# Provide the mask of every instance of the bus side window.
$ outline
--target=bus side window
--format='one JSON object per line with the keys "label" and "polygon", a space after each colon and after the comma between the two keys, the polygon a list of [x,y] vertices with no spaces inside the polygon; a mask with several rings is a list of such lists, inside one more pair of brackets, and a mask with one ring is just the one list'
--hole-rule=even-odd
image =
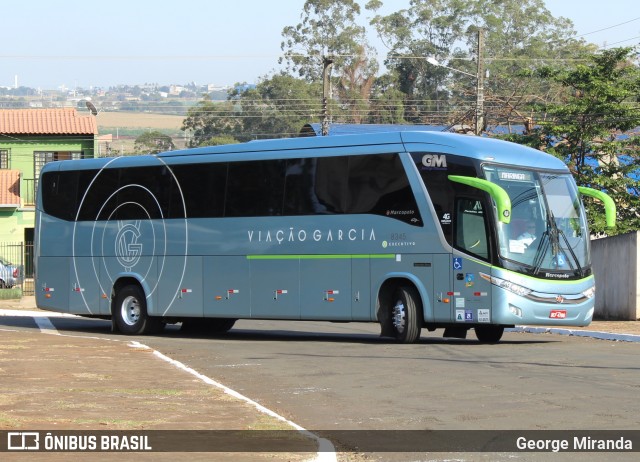
{"label": "bus side window", "polygon": [[228,169],[225,211],[225,217],[240,217],[273,216],[282,215],[286,161],[277,159],[272,160],[231,162]]}
{"label": "bus side window", "polygon": [[293,216],[306,215],[326,214],[330,213],[317,194],[316,187],[316,175],[318,159],[314,158],[287,159],[283,215]]}
{"label": "bus side window", "polygon": [[454,239],[454,245],[459,249],[464,250],[481,258],[487,260],[489,259],[489,253],[485,212],[482,202],[478,199],[458,198],[456,201],[456,213]]}

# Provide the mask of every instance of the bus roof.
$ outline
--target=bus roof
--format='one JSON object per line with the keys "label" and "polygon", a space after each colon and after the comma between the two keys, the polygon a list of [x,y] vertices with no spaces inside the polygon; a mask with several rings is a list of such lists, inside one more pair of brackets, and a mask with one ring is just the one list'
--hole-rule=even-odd
{"label": "bus roof", "polygon": [[547,153],[515,143],[491,138],[432,131],[389,131],[391,132],[319,137],[306,137],[252,141],[245,143],[205,147],[172,151],[160,153],[158,157],[222,154],[233,154],[326,148],[331,148],[363,146],[402,145],[409,152],[418,152],[425,151],[460,155],[485,161],[545,169],[568,170],[562,161]]}

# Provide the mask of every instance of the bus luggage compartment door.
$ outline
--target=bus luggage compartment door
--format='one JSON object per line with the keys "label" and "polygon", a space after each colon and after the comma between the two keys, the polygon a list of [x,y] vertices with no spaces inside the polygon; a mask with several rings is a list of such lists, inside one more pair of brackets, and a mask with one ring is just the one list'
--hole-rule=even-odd
{"label": "bus luggage compartment door", "polygon": [[301,319],[330,320],[351,320],[351,258],[330,259],[300,259],[301,289]]}
{"label": "bus luggage compartment door", "polygon": [[244,256],[213,256],[204,258],[203,269],[204,285],[205,289],[204,298],[204,317],[239,318],[249,318],[251,313],[250,266],[249,260]]}
{"label": "bus luggage compartment door", "polygon": [[[39,257],[37,263],[37,268],[35,290],[37,306],[44,309],[49,309],[60,312],[69,312],[69,297],[70,293],[69,274],[65,269],[69,267],[70,258],[66,257]],[[47,275],[46,279],[41,279],[38,275]]]}
{"label": "bus luggage compartment door", "polygon": [[300,319],[300,299],[299,295],[300,267],[300,260],[296,258],[292,259],[284,258],[267,258],[263,259],[250,259],[251,285],[251,318],[266,319]]}

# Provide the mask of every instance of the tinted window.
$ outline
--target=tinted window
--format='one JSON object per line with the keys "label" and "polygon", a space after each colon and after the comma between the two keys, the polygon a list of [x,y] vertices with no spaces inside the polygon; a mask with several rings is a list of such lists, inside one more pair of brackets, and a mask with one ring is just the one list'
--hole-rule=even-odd
{"label": "tinted window", "polygon": [[[114,213],[110,218],[106,213],[100,213],[100,219],[134,220],[139,219],[160,219],[169,217],[169,210],[168,206],[171,193],[171,185],[172,179],[166,167],[158,167],[146,168],[119,169],[113,174],[119,176],[118,183],[117,196],[112,196],[105,205],[105,212]],[[107,174],[112,174],[107,170]]]}
{"label": "tinted window", "polygon": [[454,245],[459,248],[486,260],[489,260],[489,252],[485,212],[484,208],[481,201],[477,199],[460,198],[456,202],[456,228]]}
{"label": "tinted window", "polygon": [[227,183],[225,217],[269,216],[281,215],[283,207],[284,184],[286,161],[282,160],[270,160],[268,161],[257,161],[235,162],[229,164]]}
{"label": "tinted window", "polygon": [[375,214],[390,217],[415,225],[422,225],[416,202],[400,159],[398,155],[363,155],[297,159],[175,165],[170,167],[161,166],[51,173],[43,176],[43,205],[47,213],[68,220],[75,219],[78,207],[82,201],[79,220],[88,220],[168,218],[181,218],[185,216],[182,195],[187,208],[186,216],[192,218],[335,214]]}
{"label": "tinted window", "polygon": [[49,172],[42,176],[39,187],[42,195],[42,203],[44,211],[49,214],[56,217],[67,220],[71,220],[75,219],[75,210],[77,206],[78,180],[79,175],[78,172],[66,172],[62,173],[56,172]]}
{"label": "tinted window", "polygon": [[355,156],[349,157],[349,176],[348,181],[349,197],[347,213],[368,213],[392,217],[416,225],[421,225],[422,223],[415,199],[399,156],[391,154],[387,155]]}
{"label": "tinted window", "polygon": [[[306,158],[301,159],[292,159],[287,161],[285,185],[285,194],[283,215],[311,215],[333,213],[335,212],[334,207],[328,204],[318,196],[316,185],[316,175],[318,162],[326,159]],[[327,187],[324,186],[320,189],[322,190]]]}
{"label": "tinted window", "polygon": [[313,180],[315,194],[319,203],[324,207],[327,213],[347,213],[349,198],[348,180],[349,162],[349,157],[346,156],[342,157],[326,157],[317,159],[315,174]]}
{"label": "tinted window", "polygon": [[452,245],[453,231],[454,199],[457,191],[466,192],[478,192],[472,188],[452,182],[448,179],[448,175],[457,175],[477,177],[477,172],[473,162],[469,159],[453,155],[446,154],[420,152],[411,154],[426,187],[435,210],[444,235],[448,242]]}
{"label": "tinted window", "polygon": [[[171,167],[179,183],[184,196],[187,210],[187,218],[221,217],[224,215],[225,194],[227,175],[227,163],[209,163],[207,164],[196,164],[176,165]],[[174,198],[172,209],[181,209],[182,205],[177,203]]]}
{"label": "tinted window", "polygon": [[390,154],[383,155],[347,156],[289,160],[287,167],[285,204],[285,214],[298,215],[329,214],[374,214],[392,217],[416,225],[422,224],[415,199],[399,156]]}

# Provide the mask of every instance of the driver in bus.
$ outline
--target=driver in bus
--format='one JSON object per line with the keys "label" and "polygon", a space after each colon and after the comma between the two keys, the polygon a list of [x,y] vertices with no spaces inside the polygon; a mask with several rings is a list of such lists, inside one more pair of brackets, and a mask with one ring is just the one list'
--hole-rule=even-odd
{"label": "driver in bus", "polygon": [[529,247],[536,238],[535,231],[536,233],[536,226],[534,221],[528,219],[524,232],[517,237],[517,241],[518,240],[524,243],[525,247]]}

